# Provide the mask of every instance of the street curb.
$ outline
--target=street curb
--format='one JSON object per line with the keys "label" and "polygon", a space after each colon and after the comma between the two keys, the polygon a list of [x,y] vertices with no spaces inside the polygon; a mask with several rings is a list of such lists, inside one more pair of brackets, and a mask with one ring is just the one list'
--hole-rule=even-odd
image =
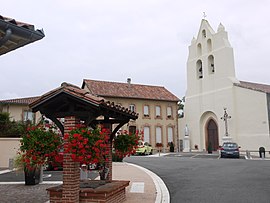
{"label": "street curb", "polygon": [[129,163],[125,162],[130,165],[138,168],[142,170],[148,174],[152,179],[155,185],[157,195],[156,198],[155,203],[170,203],[170,195],[168,190],[165,184],[161,178],[151,171],[147,169],[142,167],[135,164]]}

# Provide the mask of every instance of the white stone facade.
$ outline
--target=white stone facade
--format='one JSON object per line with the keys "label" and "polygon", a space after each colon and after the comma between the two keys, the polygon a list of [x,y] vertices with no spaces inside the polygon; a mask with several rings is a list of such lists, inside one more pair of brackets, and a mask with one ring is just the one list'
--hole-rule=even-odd
{"label": "white stone facade", "polygon": [[196,144],[200,151],[206,150],[210,141],[215,151],[222,142],[225,132],[225,122],[221,118],[224,114],[224,108],[226,108],[228,113],[231,117],[228,121],[228,129],[229,137],[240,145],[242,150],[257,150],[261,145],[270,151],[269,118],[269,108],[270,104],[269,100],[270,89],[270,85],[263,85],[266,89],[251,88],[254,84],[250,83],[248,88],[244,86],[245,82],[239,81],[235,75],[234,58],[233,49],[229,42],[227,32],[222,24],[219,25],[217,32],[212,29],[207,20],[202,19],[199,31],[197,38],[192,40],[189,50],[189,54],[187,64],[187,89],[185,98],[184,117],[179,120],[180,137],[184,140],[184,131],[186,124],[189,130],[190,146],[192,150]]}

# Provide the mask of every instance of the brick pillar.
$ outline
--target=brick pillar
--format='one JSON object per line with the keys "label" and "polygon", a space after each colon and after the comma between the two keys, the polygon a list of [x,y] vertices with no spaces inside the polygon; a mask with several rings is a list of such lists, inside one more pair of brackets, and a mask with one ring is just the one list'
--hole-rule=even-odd
{"label": "brick pillar", "polygon": [[[80,166],[78,162],[75,162],[71,159],[70,154],[64,153],[63,162],[63,185],[62,202],[65,203],[79,203],[79,193],[80,187],[79,189],[80,179],[80,171],[79,166]],[[67,116],[69,117],[65,117],[64,132],[64,133],[68,133],[78,124],[79,124],[80,120],[74,116]],[[64,140],[64,148],[68,147],[66,146],[67,140]]]}
{"label": "brick pillar", "polygon": [[111,182],[112,178],[112,142],[110,141],[108,148],[109,152],[108,157],[107,155],[108,161],[105,162],[105,165],[108,169],[109,167],[109,172],[107,177],[106,180],[110,180]]}

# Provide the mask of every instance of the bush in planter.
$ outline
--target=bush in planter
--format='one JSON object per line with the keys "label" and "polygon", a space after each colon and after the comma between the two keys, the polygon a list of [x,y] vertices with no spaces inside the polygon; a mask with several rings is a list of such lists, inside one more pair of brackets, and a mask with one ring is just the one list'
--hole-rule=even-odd
{"label": "bush in planter", "polygon": [[112,161],[115,162],[123,162],[123,158],[116,155],[115,152],[112,152]]}
{"label": "bush in planter", "polygon": [[[100,172],[100,178],[104,181],[107,168],[105,168],[105,162],[108,161],[109,147],[108,145],[110,137],[109,136],[110,131],[106,129],[90,129],[82,125],[77,125],[75,129],[71,130],[68,134],[65,134],[64,137],[67,142],[64,148],[66,153],[69,153],[73,161],[78,162],[82,164],[91,165],[97,164],[99,166],[98,169]],[[126,156],[128,156],[134,153],[137,146],[140,138],[138,131],[134,134],[128,133],[127,131],[123,131],[118,134],[114,139],[112,145],[114,151],[112,155],[114,160],[121,161]]]}
{"label": "bush in planter", "polygon": [[173,142],[169,142],[170,152],[174,152],[174,146]]}
{"label": "bush in planter", "polygon": [[19,160],[23,166],[25,172],[26,184],[35,184],[39,183],[35,180],[39,180],[38,173],[41,169],[41,168],[49,159],[58,157],[58,153],[62,146],[62,138],[54,125],[46,124],[42,122],[36,126],[29,126],[26,134],[22,136],[21,144],[19,152],[19,156],[22,156]]}
{"label": "bush in planter", "polygon": [[140,140],[143,134],[143,132],[136,131],[136,133],[131,133],[127,131],[120,131],[118,135],[115,136],[113,143],[113,147],[115,151],[115,156],[118,157],[118,160],[122,160],[124,157],[129,156],[136,153],[136,150],[138,146]]}
{"label": "bush in planter", "polygon": [[161,147],[162,149],[163,145],[162,143],[156,143],[156,147],[158,148],[158,152],[161,152]]}
{"label": "bush in planter", "polygon": [[91,130],[86,127],[82,125],[77,125],[77,127],[69,132],[69,133],[64,135],[64,136],[67,141],[65,148],[65,152],[70,154],[71,157],[73,161],[88,165],[91,164],[102,164],[107,160],[106,155],[108,155],[109,151],[108,150],[108,144],[109,138],[107,130],[105,129],[102,130],[98,129]]}

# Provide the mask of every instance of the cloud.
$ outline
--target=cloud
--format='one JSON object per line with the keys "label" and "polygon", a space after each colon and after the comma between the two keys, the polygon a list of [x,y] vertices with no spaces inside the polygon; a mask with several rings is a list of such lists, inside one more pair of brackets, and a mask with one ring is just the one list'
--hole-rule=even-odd
{"label": "cloud", "polygon": [[73,83],[80,86],[84,78],[125,82],[127,77],[131,77],[134,83],[152,84],[164,86],[181,98],[185,94],[186,86],[186,65],[188,54],[188,47],[193,36],[197,37],[200,24],[204,11],[207,19],[215,31],[221,21],[224,25],[235,54],[235,65],[238,79],[269,83],[269,72],[268,67],[269,61],[270,29],[268,25],[270,2],[265,0],[257,2],[250,0],[241,0],[237,1],[229,0],[180,1],[176,0],[169,1],[161,0],[117,0],[113,1],[107,0],[96,1],[92,0],[65,1],[61,0],[55,1],[50,0],[37,3],[33,0],[21,1],[10,0],[1,3],[2,15],[15,18],[17,20],[33,24],[38,28],[44,28],[45,38],[39,41],[14,51],[6,55],[1,56],[0,100],[15,95],[22,97],[31,95],[36,96],[59,86],[64,81]]}

